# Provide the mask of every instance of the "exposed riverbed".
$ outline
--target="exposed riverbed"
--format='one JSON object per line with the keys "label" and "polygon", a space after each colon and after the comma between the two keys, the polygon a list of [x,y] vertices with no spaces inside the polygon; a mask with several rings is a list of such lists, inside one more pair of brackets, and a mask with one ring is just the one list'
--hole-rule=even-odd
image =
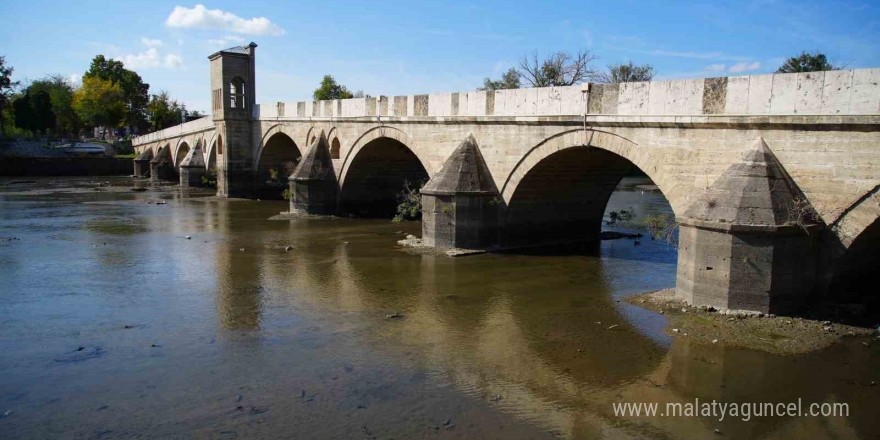
{"label": "exposed riverbed", "polygon": [[[420,235],[420,223],[346,219],[267,220],[287,208],[286,203],[216,199],[211,192],[166,186],[134,192],[129,178],[33,179],[29,182],[0,181],[0,438],[311,438],[322,439],[455,438],[720,438],[876,438],[879,433],[880,343],[869,336],[848,337],[820,351],[784,356],[667,333],[667,316],[624,302],[629,295],[672,287],[675,283],[676,248],[647,238],[608,240],[576,251],[485,254],[456,258],[406,252],[395,244],[408,234]],[[732,417],[616,417],[613,402],[691,402],[695,399],[724,402],[848,402],[849,417],[754,417],[748,422]],[[613,196],[608,211],[633,208],[635,218],[615,230],[633,231],[644,216],[669,212],[665,200],[642,179],[628,178]]]}

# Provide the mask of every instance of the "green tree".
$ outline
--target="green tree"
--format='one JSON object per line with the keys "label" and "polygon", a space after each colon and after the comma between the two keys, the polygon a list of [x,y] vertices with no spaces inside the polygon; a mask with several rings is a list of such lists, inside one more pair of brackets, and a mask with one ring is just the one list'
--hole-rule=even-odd
{"label": "green tree", "polygon": [[320,85],[314,92],[313,96],[315,100],[349,99],[355,97],[346,86],[338,84],[332,75],[325,75],[322,80]]}
{"label": "green tree", "polygon": [[777,69],[776,73],[785,73],[808,72],[820,71],[837,70],[833,65],[829,63],[826,56],[818,51],[811,53],[804,51],[799,55],[788,59]]}
{"label": "green tree", "polygon": [[15,126],[22,129],[30,131],[36,134],[42,134],[55,127],[55,115],[52,108],[51,99],[48,93],[43,91],[27,92],[13,101],[13,108],[15,115]]}
{"label": "green tree", "polygon": [[20,83],[12,81],[12,74],[14,70],[12,67],[7,67],[5,61],[5,56],[0,56],[0,131],[2,131],[3,138],[6,138],[5,123],[6,119],[4,114],[12,101],[12,96],[13,90]]}
{"label": "green tree", "polygon": [[75,90],[74,86],[67,79],[60,75],[52,75],[43,79],[35,81],[28,87],[28,93],[46,92],[50,98],[56,124],[52,127],[56,135],[61,136],[65,135],[76,136],[79,132],[81,124],[77,115],[73,108],[73,98]]}
{"label": "green tree", "polygon": [[181,116],[183,113],[182,108],[176,100],[171,99],[166,91],[162,91],[157,95],[153,95],[147,107],[147,117],[149,122],[149,126],[152,131],[156,131],[182,123]]}
{"label": "green tree", "polygon": [[595,74],[590,79],[595,82],[604,83],[619,83],[634,82],[651,81],[655,73],[653,68],[650,64],[639,65],[635,65],[631,62],[608,65],[608,71]]}
{"label": "green tree", "polygon": [[117,128],[122,126],[126,112],[126,107],[119,84],[93,76],[86,76],[80,89],[75,92],[73,102],[73,107],[82,122],[92,127],[103,127],[102,138],[106,136],[106,128]]}
{"label": "green tree", "polygon": [[580,51],[574,55],[561,51],[540,59],[536,50],[531,56],[524,56],[520,63],[520,75],[533,87],[568,86],[577,84],[597,73],[590,65],[597,58],[588,51]]}
{"label": "green tree", "polygon": [[97,55],[92,61],[89,69],[83,77],[96,77],[119,85],[125,106],[125,112],[123,122],[130,130],[139,130],[147,128],[146,108],[150,100],[149,87],[136,72],[125,68],[121,61],[106,58],[102,55]]}
{"label": "green tree", "polygon": [[520,88],[520,73],[515,68],[511,68],[502,75],[500,80],[492,80],[488,77],[484,78],[484,85],[477,90],[488,90],[511,89],[516,89]]}

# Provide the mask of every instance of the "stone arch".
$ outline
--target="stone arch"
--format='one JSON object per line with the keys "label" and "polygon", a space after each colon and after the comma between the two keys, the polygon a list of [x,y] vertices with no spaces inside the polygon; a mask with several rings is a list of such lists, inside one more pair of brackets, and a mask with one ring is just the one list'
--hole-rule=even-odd
{"label": "stone arch", "polygon": [[288,186],[288,177],[293,171],[290,165],[294,166],[303,158],[299,148],[291,137],[282,130],[278,130],[265,139],[265,143],[261,148],[261,152],[258,160],[255,164],[254,185],[256,196],[262,199],[281,199],[284,191]]}
{"label": "stone arch", "polygon": [[506,208],[504,213],[502,241],[505,245],[526,245],[555,242],[591,240],[599,237],[608,203],[622,179],[638,169],[651,178],[666,198],[673,212],[683,213],[683,208],[669,200],[669,186],[664,181],[658,162],[631,140],[608,132],[578,129],[560,133],[546,139],[528,151],[515,167],[503,184],[501,192]]}
{"label": "stone arch", "polygon": [[172,155],[173,162],[175,169],[179,169],[181,163],[191,149],[189,143],[183,137],[177,144]]}
{"label": "stone arch", "polygon": [[409,139],[402,131],[384,126],[385,130],[378,129],[370,130],[357,140],[346,156],[340,181],[339,211],[344,215],[352,215],[364,217],[389,218],[395,214],[398,194],[405,189],[408,184],[413,188],[419,187],[429,179],[430,173],[409,143]]}
{"label": "stone arch", "polygon": [[875,279],[877,270],[880,266],[880,217],[875,217],[873,221],[865,226],[858,235],[847,240],[846,248],[840,249],[840,254],[830,266],[830,283],[828,289],[828,299],[833,302],[853,304],[856,308],[853,314],[856,319],[867,318],[869,322],[864,323],[872,325],[876,323],[875,319],[880,310],[880,297],[877,293]]}
{"label": "stone arch", "polygon": [[427,172],[430,177],[434,174],[431,164],[420,155],[420,150],[405,132],[399,129],[388,126],[380,126],[369,129],[356,138],[343,157],[343,162],[339,176],[339,185],[341,189],[344,185],[346,177],[352,162],[359,153],[362,148],[374,140],[381,138],[386,138],[395,140],[407,147],[418,159]]}
{"label": "stone arch", "polygon": [[608,132],[597,130],[590,130],[576,129],[559,133],[542,141],[530,149],[519,161],[505,180],[500,190],[502,197],[506,203],[509,203],[520,182],[530,170],[542,160],[555,153],[570,148],[583,148],[587,145],[613,153],[631,162],[644,172],[658,187],[662,193],[666,196],[676,213],[683,212],[686,207],[687,200],[679,197],[677,185],[669,180],[661,168],[662,162],[636,143],[624,137]]}
{"label": "stone arch", "polygon": [[282,133],[288,137],[296,146],[299,154],[302,155],[303,151],[295,141],[296,137],[292,129],[283,124],[279,123],[272,126],[263,133],[257,151],[255,152],[254,163],[258,164],[262,157],[267,141],[273,136],[278,133]]}
{"label": "stone arch", "polygon": [[849,248],[856,239],[871,225],[875,223],[880,216],[880,185],[878,185],[866,193],[854,203],[840,214],[829,226],[845,248]]}
{"label": "stone arch", "polygon": [[211,160],[213,157],[213,163],[216,168],[216,151],[217,139],[218,135],[216,130],[211,132],[209,140],[203,144],[204,149],[206,169],[210,170],[211,166]]}

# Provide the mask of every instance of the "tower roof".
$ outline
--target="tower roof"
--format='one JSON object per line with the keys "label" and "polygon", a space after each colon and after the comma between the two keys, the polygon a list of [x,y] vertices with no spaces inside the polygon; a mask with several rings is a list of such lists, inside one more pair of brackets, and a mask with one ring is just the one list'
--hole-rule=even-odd
{"label": "tower roof", "polygon": [[251,54],[252,49],[257,47],[257,43],[252,42],[245,46],[236,46],[218,51],[208,56],[208,59],[213,59],[222,54],[243,55],[247,56]]}
{"label": "tower roof", "polygon": [[446,161],[438,172],[421,190],[421,194],[438,195],[469,194],[498,194],[497,188],[473,135],[469,134],[466,138]]}
{"label": "tower roof", "polygon": [[749,226],[782,226],[794,224],[807,218],[812,221],[814,214],[796,186],[762,138],[758,138],[741,162],[732,165],[695,201],[685,210],[683,218],[710,222]]}

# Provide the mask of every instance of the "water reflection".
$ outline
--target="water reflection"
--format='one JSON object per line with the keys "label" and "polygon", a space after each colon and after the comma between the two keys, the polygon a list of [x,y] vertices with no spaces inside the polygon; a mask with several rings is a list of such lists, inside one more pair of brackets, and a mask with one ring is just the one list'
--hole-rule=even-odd
{"label": "water reflection", "polygon": [[[565,438],[712,438],[717,428],[728,438],[867,438],[880,431],[872,411],[879,399],[869,385],[880,363],[877,349],[854,339],[814,354],[785,357],[692,342],[685,337],[671,339],[660,332],[662,317],[617,302],[627,294],[672,286],[675,275],[675,248],[648,240],[614,240],[576,254],[504,254],[451,258],[409,253],[392,245],[402,235],[419,232],[419,224],[340,219],[285,222],[266,220],[284,208],[283,203],[219,200],[196,193],[162,206],[146,203],[150,195],[72,209],[68,199],[49,200],[64,217],[48,220],[12,215],[8,203],[27,209],[46,209],[8,195],[3,200],[2,227],[21,232],[32,245],[31,254],[14,245],[0,248],[2,284],[6,305],[0,317],[15,336],[31,332],[27,339],[0,337],[4,358],[0,365],[0,389],[4,396],[27,391],[31,407],[43,410],[58,390],[40,388],[48,376],[53,383],[93,382],[91,393],[115,406],[134,405],[117,395],[134,379],[168,384],[159,395],[144,398],[149,408],[168,406],[174,411],[162,415],[177,424],[177,432],[221,424],[241,429],[252,419],[230,418],[239,402],[206,413],[204,409],[242,394],[257,401],[244,408],[271,432],[290,432],[291,424],[323,438],[363,435],[361,425],[399,437],[419,437],[429,428],[407,415],[395,427],[380,422],[403,415],[432,395],[449,392],[451,404],[426,403],[428,413],[461,412],[456,433],[466,437],[526,438],[537,436],[529,430],[485,431],[488,425],[529,425]],[[805,402],[847,402],[852,406],[849,418],[774,417],[752,419],[615,417],[611,403],[626,402],[788,402],[800,398]],[[52,348],[59,328],[86,333],[107,331],[96,322],[110,322],[121,332],[120,316],[145,325],[148,337],[172,348],[149,352],[149,357],[119,357],[125,337],[108,338],[103,345],[110,355],[78,370],[46,369],[42,350]],[[51,228],[78,231],[69,244],[54,244],[73,259],[63,260],[43,237]],[[52,419],[83,425],[79,404],[66,400],[52,411]],[[624,195],[621,206],[633,205],[635,196],[646,214],[663,200],[639,192]],[[61,303],[45,298],[58,286],[69,286],[70,299]],[[24,413],[7,427],[37,426],[37,415]],[[94,292],[115,294],[94,306],[86,300]],[[83,320],[63,317],[68,310],[88,312]],[[40,374],[29,375],[14,365],[27,365]],[[352,422],[361,412],[370,422]],[[46,260],[57,266],[40,272]],[[28,294],[27,305],[14,293]],[[130,377],[115,375],[132,368]]]}

